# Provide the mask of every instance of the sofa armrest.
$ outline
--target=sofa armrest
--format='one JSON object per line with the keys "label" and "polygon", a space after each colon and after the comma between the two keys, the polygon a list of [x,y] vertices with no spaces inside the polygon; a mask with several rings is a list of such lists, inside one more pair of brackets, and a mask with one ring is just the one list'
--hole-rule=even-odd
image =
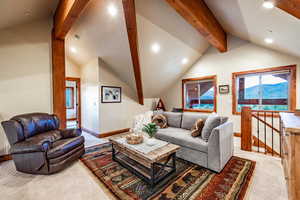
{"label": "sofa armrest", "polygon": [[42,152],[46,152],[49,148],[50,150],[51,143],[49,141],[45,141],[41,143],[35,143],[34,140],[29,140],[31,141],[25,141],[19,142],[13,145],[12,145],[10,150],[11,154],[21,154],[25,153]]}
{"label": "sofa armrest", "polygon": [[217,172],[220,172],[224,167],[229,160],[233,155],[233,123],[231,122],[227,122],[213,129],[208,141],[208,168],[212,169]]}
{"label": "sofa armrest", "polygon": [[81,129],[63,129],[65,130],[61,130],[61,135],[63,139],[68,138],[76,137],[81,136],[82,132]]}

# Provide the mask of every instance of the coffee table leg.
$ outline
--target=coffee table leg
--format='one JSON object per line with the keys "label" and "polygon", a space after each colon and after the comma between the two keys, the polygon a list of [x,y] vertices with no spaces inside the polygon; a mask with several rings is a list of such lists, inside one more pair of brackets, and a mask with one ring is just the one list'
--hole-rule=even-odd
{"label": "coffee table leg", "polygon": [[155,184],[155,175],[154,168],[154,164],[151,164],[151,173],[150,171],[151,175],[151,179],[150,182],[151,188],[153,188]]}
{"label": "coffee table leg", "polygon": [[173,167],[172,171],[176,171],[176,154],[175,152],[172,156],[172,165]]}
{"label": "coffee table leg", "polygon": [[112,160],[115,160],[115,151],[113,143],[112,146]]}

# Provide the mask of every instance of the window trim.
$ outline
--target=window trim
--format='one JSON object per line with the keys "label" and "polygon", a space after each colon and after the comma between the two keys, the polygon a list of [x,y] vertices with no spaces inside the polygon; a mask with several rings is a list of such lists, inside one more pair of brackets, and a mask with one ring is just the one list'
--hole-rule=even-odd
{"label": "window trim", "polygon": [[[182,79],[182,107],[183,111],[188,112],[201,112],[210,113],[217,112],[217,76],[215,75],[211,75],[213,76],[207,76],[194,78]],[[186,82],[193,81],[198,81],[207,80],[209,79],[213,81],[214,91],[214,101],[213,99],[214,106],[214,110],[194,109],[185,109],[185,97],[184,86]]]}
{"label": "window trim", "polygon": [[[252,70],[232,73],[232,114],[236,115],[240,115],[242,113],[237,111],[237,98],[236,90],[237,88],[236,83],[237,77],[244,75],[247,75],[259,73],[264,73],[278,71],[288,70],[290,73],[290,86],[289,90],[290,98],[290,105],[288,112],[292,112],[295,111],[296,107],[296,69],[297,65],[290,65],[286,66],[282,66],[278,67],[266,68],[256,70]],[[281,111],[271,111],[274,112],[283,112]]]}

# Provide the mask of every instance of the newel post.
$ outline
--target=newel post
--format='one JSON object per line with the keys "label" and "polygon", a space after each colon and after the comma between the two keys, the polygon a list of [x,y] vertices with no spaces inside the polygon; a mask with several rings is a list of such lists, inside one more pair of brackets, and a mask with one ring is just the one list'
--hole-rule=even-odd
{"label": "newel post", "polygon": [[253,142],[252,135],[252,117],[251,108],[249,107],[242,107],[241,118],[241,149],[247,151],[252,151],[252,146]]}

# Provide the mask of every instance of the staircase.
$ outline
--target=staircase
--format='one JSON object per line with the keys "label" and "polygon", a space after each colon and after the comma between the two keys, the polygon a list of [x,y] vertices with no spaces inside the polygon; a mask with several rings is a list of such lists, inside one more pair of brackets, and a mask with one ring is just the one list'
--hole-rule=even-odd
{"label": "staircase", "polygon": [[249,107],[243,107],[241,114],[241,150],[256,152],[277,157],[281,157],[281,129],[280,125],[279,112],[275,111],[263,111],[253,110]]}

